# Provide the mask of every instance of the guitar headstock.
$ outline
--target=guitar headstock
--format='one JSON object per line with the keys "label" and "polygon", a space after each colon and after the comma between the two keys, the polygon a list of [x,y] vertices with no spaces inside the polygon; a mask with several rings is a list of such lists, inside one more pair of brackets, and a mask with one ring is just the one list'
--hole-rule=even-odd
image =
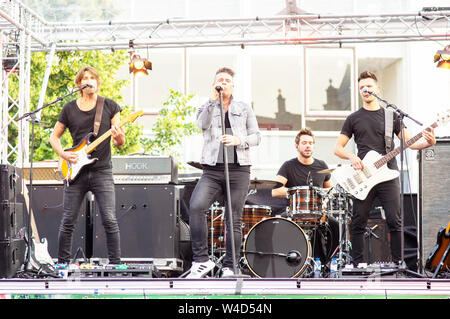
{"label": "guitar headstock", "polygon": [[120,126],[122,126],[128,123],[132,123],[133,122],[139,117],[143,115],[144,115],[143,109],[138,111],[131,114],[125,119],[121,121]]}
{"label": "guitar headstock", "polygon": [[450,109],[447,109],[443,114],[439,114],[438,112],[437,118],[437,122],[438,124],[443,126],[447,124],[450,120]]}
{"label": "guitar headstock", "polygon": [[144,114],[143,110],[141,110],[136,112],[135,112],[131,114],[128,118],[128,122],[132,123],[133,122],[139,117],[143,115]]}

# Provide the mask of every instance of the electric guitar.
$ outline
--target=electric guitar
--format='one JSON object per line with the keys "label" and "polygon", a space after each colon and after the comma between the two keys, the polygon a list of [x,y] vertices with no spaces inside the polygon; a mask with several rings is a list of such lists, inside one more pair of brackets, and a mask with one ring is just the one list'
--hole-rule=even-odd
{"label": "electric guitar", "polygon": [[[78,145],[71,148],[64,150],[66,151],[73,152],[78,155],[78,159],[77,163],[71,163],[64,159],[60,158],[58,168],[59,173],[63,179],[67,182],[72,182],[76,178],[83,167],[92,163],[99,159],[95,158],[91,158],[89,154],[94,151],[96,147],[106,140],[111,134],[111,128],[90,144],[89,138],[94,134],[92,132],[87,135]],[[118,126],[121,127],[125,124],[134,122],[136,119],[145,113],[141,110],[130,115],[125,119],[120,122]]]}
{"label": "electric guitar", "polygon": [[444,265],[448,269],[450,269],[450,257],[449,253],[450,245],[450,223],[449,221],[447,228],[441,227],[438,233],[437,237],[437,241],[435,246],[429,256],[427,260],[425,265],[425,269],[433,271],[436,271],[439,267],[441,270]]}
{"label": "electric guitar", "polygon": [[[383,156],[375,151],[369,151],[362,161],[364,166],[363,170],[356,170],[349,164],[343,165],[336,168],[332,173],[332,178],[346,191],[359,200],[364,200],[367,196],[370,190],[376,185],[382,182],[394,179],[399,176],[399,171],[390,169],[385,165],[402,151],[401,147],[397,147],[397,148]],[[450,110],[447,110],[446,114],[438,118],[439,119],[428,128],[433,128],[437,127],[439,122],[443,124],[450,120]],[[422,137],[422,132],[421,132],[406,142],[404,149],[408,148]]]}

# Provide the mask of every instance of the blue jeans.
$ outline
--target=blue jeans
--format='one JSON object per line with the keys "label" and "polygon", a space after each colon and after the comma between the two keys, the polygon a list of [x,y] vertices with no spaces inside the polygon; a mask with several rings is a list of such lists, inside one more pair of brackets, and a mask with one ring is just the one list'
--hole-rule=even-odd
{"label": "blue jeans", "polygon": [[[208,241],[207,214],[212,203],[223,193],[226,199],[226,191],[225,172],[217,170],[204,170],[202,175],[191,196],[190,205],[189,224],[191,233],[191,237],[193,256],[193,261],[198,262],[204,262],[209,259],[208,250]],[[249,189],[250,173],[240,170],[235,170],[229,169],[230,185],[230,192],[232,208],[232,212],[235,256],[237,262],[240,257],[242,238],[242,213]],[[226,254],[223,261],[223,267],[233,267],[231,236],[226,236]],[[229,205],[225,205],[225,212],[226,230],[231,229],[227,217],[228,206]]]}
{"label": "blue jeans", "polygon": [[120,234],[118,224],[116,217],[115,202],[115,192],[112,168],[93,170],[85,168],[80,174],[69,186],[65,185],[63,201],[64,206],[63,215],[59,229],[58,242],[59,240],[58,253],[58,263],[69,263],[71,256],[73,232],[77,223],[81,205],[87,192],[90,191],[94,194],[95,202],[101,216],[103,226],[105,230],[107,243],[108,256],[110,263],[120,263]]}

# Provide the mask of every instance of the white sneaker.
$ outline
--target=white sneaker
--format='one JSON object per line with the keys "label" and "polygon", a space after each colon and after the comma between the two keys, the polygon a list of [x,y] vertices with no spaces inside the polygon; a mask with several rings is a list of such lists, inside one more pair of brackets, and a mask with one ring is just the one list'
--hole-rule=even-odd
{"label": "white sneaker", "polygon": [[223,267],[225,268],[222,268],[222,273],[221,277],[224,278],[230,277],[234,276],[234,272],[231,268],[227,267]]}
{"label": "white sneaker", "polygon": [[205,275],[215,267],[215,263],[213,261],[209,260],[205,262],[193,262],[191,267],[190,272],[186,277],[186,278],[191,279],[195,279],[204,277]]}

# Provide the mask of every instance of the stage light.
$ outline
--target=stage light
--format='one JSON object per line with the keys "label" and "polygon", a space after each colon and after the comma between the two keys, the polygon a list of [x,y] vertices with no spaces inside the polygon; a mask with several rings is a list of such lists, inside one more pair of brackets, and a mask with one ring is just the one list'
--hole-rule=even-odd
{"label": "stage light", "polygon": [[438,62],[437,67],[439,68],[443,68],[450,69],[450,45],[448,45],[443,49],[445,50],[438,50],[434,56],[434,61],[435,63]]}
{"label": "stage light", "polygon": [[144,75],[148,75],[148,71],[146,70],[152,70],[152,63],[146,59],[143,59],[139,56],[141,55],[133,54],[130,60],[129,67],[129,72],[136,76]]}

